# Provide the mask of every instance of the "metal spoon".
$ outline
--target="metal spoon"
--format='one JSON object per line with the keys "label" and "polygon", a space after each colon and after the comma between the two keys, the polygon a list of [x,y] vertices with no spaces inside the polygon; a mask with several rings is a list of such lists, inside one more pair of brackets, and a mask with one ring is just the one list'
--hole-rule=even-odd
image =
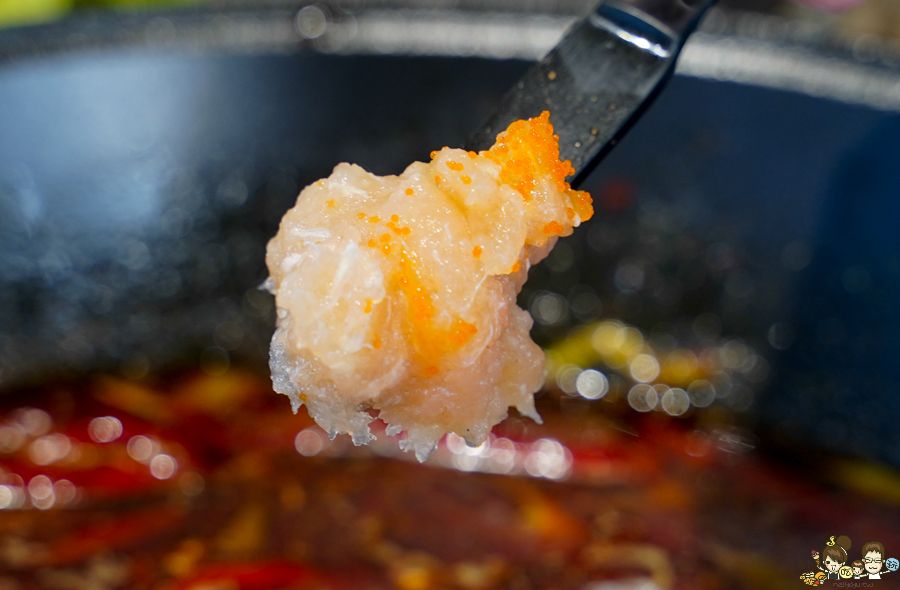
{"label": "metal spoon", "polygon": [[605,0],[588,15],[575,23],[555,48],[523,76],[504,97],[496,111],[467,143],[466,149],[478,151],[489,148],[494,142],[497,134],[515,120],[535,117],[545,110],[550,111],[550,120],[560,138],[560,158],[570,160],[575,170],[573,185],[577,186],[618,141],[649,105],[672,74],[678,54],[702,16],[716,0]]}

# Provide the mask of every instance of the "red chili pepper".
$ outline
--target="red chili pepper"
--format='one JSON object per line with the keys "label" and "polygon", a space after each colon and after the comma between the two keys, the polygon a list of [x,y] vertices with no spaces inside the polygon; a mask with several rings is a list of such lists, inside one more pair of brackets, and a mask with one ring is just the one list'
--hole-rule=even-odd
{"label": "red chili pepper", "polygon": [[83,528],[64,538],[57,539],[51,544],[48,559],[48,565],[61,566],[80,562],[100,552],[124,549],[147,541],[156,536],[171,532],[182,520],[185,515],[183,511],[165,507],[154,507],[125,515]]}
{"label": "red chili pepper", "polygon": [[253,563],[223,564],[209,564],[194,574],[163,587],[163,590],[190,590],[194,588],[217,586],[228,581],[230,588],[234,585],[241,590],[268,590],[274,588],[289,588],[300,589],[322,584],[326,578],[319,572],[306,566],[282,560],[275,560]]}

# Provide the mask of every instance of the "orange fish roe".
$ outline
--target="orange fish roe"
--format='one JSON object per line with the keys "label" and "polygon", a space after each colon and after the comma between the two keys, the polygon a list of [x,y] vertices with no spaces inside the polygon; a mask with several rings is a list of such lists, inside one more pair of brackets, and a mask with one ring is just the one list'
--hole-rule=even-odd
{"label": "orange fish roe", "polygon": [[553,235],[557,235],[563,233],[564,229],[559,223],[555,221],[551,221],[544,226],[542,230],[544,234]]}
{"label": "orange fish roe", "polygon": [[569,190],[568,195],[572,201],[574,209],[579,216],[582,222],[590,219],[593,215],[592,199],[587,191],[581,191]]}
{"label": "orange fish roe", "polygon": [[575,211],[580,215],[582,221],[587,221],[593,213],[590,197],[585,191],[574,191],[564,179],[575,172],[570,162],[559,160],[558,136],[553,134],[553,127],[549,120],[549,112],[545,111],[537,117],[512,123],[506,131],[498,135],[496,144],[482,154],[501,166],[501,181],[512,186],[528,201],[537,187],[537,178],[542,177],[549,177],[559,191],[565,193],[571,200]]}
{"label": "orange fish roe", "polygon": [[[511,407],[537,420],[533,395],[543,381],[543,353],[528,335],[533,321],[515,302],[527,269],[545,256],[557,236],[565,236],[593,214],[590,195],[572,189],[565,179],[572,171],[570,163],[559,161],[559,149],[547,113],[533,119],[512,124],[491,149],[480,153],[447,148],[432,153],[432,161],[414,163],[398,176],[379,177],[350,164],[339,164],[330,178],[303,191],[269,244],[267,260],[278,313],[270,360],[275,391],[289,395],[293,409],[306,405],[312,418],[329,433],[349,433],[357,445],[373,439],[368,425],[376,416],[389,425],[389,433],[407,432],[399,445],[423,460],[442,436],[453,431],[474,445],[480,444]],[[352,221],[354,215],[373,224]]]}
{"label": "orange fish roe", "polygon": [[442,329],[433,325],[436,311],[433,299],[429,291],[424,285],[408,253],[401,247],[400,256],[400,270],[395,276],[395,281],[407,300],[407,337],[414,349],[414,357],[419,365],[436,365],[449,353],[464,346],[477,332],[477,328],[458,317],[450,329]]}
{"label": "orange fish roe", "polygon": [[475,326],[461,319],[457,319],[452,329],[450,330],[448,338],[450,343],[457,348],[464,346],[478,331]]}

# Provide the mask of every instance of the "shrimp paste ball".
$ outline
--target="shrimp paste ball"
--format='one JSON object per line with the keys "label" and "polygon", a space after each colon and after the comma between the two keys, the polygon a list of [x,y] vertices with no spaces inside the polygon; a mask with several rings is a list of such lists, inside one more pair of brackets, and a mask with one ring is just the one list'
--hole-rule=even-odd
{"label": "shrimp paste ball", "polygon": [[432,153],[430,163],[414,162],[399,176],[378,177],[353,164],[340,163],[330,176],[305,188],[282,220],[277,234],[268,244],[267,263],[278,312],[277,328],[272,340],[270,364],[275,391],[288,395],[295,413],[304,403],[317,423],[332,436],[348,432],[356,445],[373,440],[369,425],[376,415],[388,425],[387,434],[407,433],[399,445],[424,460],[444,434],[452,431],[474,446],[484,441],[493,426],[505,418],[510,406],[538,421],[532,395],[542,386],[544,355],[530,338],[531,316],[515,304],[530,267],[545,257],[558,239],[592,216],[591,198],[586,192],[572,190],[564,178],[574,172],[569,162],[559,160],[558,140],[546,114],[510,125],[490,150],[479,153],[447,148]]}

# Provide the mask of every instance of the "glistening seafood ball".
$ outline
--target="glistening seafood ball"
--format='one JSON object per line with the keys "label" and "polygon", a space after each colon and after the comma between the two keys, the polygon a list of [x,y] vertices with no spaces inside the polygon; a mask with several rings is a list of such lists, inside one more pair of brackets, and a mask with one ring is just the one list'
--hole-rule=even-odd
{"label": "glistening seafood ball", "polygon": [[432,153],[431,163],[414,162],[399,176],[378,177],[352,164],[340,163],[330,176],[305,187],[268,246],[269,287],[276,296],[278,323],[272,342],[270,363],[275,391],[289,396],[295,413],[303,403],[317,423],[332,435],[349,433],[357,445],[372,441],[369,425],[374,413],[388,424],[387,434],[408,433],[399,445],[424,460],[444,434],[452,431],[474,446],[484,441],[493,426],[506,417],[509,406],[539,421],[532,396],[542,384],[544,356],[528,335],[533,319],[515,303],[530,267],[545,257],[558,239],[593,215],[589,194],[571,189],[565,178],[574,172],[569,161],[559,161],[558,139],[545,111],[541,116],[511,124],[490,150],[479,153],[447,148]]}

